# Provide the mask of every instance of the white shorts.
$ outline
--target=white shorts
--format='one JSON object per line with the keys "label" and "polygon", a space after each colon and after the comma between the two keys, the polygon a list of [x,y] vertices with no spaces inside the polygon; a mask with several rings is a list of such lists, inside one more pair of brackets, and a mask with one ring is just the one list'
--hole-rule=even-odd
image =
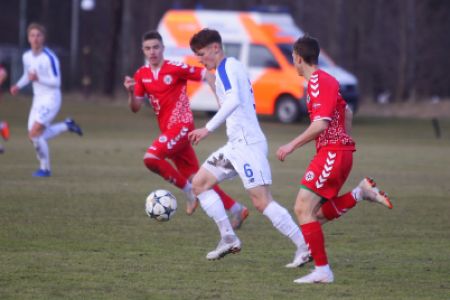
{"label": "white shorts", "polygon": [[207,160],[203,163],[202,167],[206,169],[214,175],[219,182],[220,182],[226,179],[231,179],[238,175],[239,175],[246,190],[257,186],[270,185],[272,182],[270,165],[267,157],[268,149],[266,141],[248,145],[244,143],[234,144],[228,143],[210,155]]}
{"label": "white shorts", "polygon": [[29,114],[28,125],[28,130],[30,130],[35,122],[42,124],[46,127],[50,126],[51,123],[58,113],[60,109],[61,103],[61,94],[55,94],[53,95],[48,95],[36,97],[33,98],[33,103]]}

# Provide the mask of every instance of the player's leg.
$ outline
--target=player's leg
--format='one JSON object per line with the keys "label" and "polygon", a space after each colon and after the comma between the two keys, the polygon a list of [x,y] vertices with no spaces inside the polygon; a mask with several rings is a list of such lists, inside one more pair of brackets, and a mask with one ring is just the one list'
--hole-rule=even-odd
{"label": "player's leg", "polygon": [[[5,121],[0,121],[0,134],[5,141],[9,139],[9,134],[10,136],[9,130],[9,126],[7,122]],[[2,144],[0,142],[0,154],[4,153],[4,148]]]}
{"label": "player's leg", "polygon": [[46,128],[44,132],[43,133],[43,137],[47,140],[49,140],[65,132],[69,131],[77,134],[82,137],[83,133],[81,127],[72,119],[71,118],[67,118],[64,122],[60,122],[52,124]]}
{"label": "player's leg", "polygon": [[[386,193],[378,189],[374,180],[370,178],[364,178],[359,184],[359,185],[350,192],[348,192],[343,195],[326,200],[323,201],[323,204],[317,215],[319,221],[323,224],[327,222],[340,217],[351,209],[359,202],[363,200],[380,204],[392,209],[392,205]],[[343,157],[338,161],[339,165],[338,168],[342,170],[347,170],[348,173],[343,172],[342,176],[338,185],[342,185],[351,169],[351,159],[352,157],[348,151],[338,155]]]}
{"label": "player's leg", "polygon": [[296,283],[330,283],[334,281],[334,276],[328,264],[327,253],[326,255],[324,237],[321,225],[317,219],[316,214],[320,207],[320,201],[322,197],[307,189],[301,188],[296,199],[294,210],[299,222],[305,240],[308,245],[315,264],[315,269],[309,274],[293,281]]}
{"label": "player's leg", "polygon": [[173,162],[177,170],[180,174],[186,178],[186,183],[182,189],[186,196],[187,204],[186,210],[189,215],[193,213],[196,209],[198,205],[198,202],[196,197],[192,191],[192,186],[191,181],[195,173],[199,170],[199,166],[198,159],[193,148],[187,140],[187,137],[184,137],[185,141],[184,143],[184,147],[179,149],[177,152],[170,156],[170,158]]}
{"label": "player's leg", "polygon": [[28,122],[29,138],[33,144],[41,167],[32,175],[38,177],[47,177],[51,176],[50,155],[49,147],[46,139],[44,135],[45,130],[50,127],[51,123],[58,113],[61,105],[61,99],[60,95],[45,95],[47,96],[33,98],[33,103]]}
{"label": "player's leg", "polygon": [[[151,146],[147,150],[144,156],[144,163],[149,170],[159,175],[169,182],[185,192],[187,199],[187,207],[186,211],[189,215],[193,213],[196,207],[196,200],[191,191],[192,187],[188,179],[170,163],[166,159],[170,158],[175,159],[189,144],[187,137],[188,128],[184,126],[178,126],[162,133],[158,138],[154,140]],[[198,164],[197,159],[195,156],[191,163],[190,168],[194,169],[198,169]]]}
{"label": "player's leg", "polygon": [[35,149],[36,155],[40,165],[39,169],[34,172],[33,175],[35,177],[47,177],[51,176],[50,158],[50,154],[48,144],[45,138],[41,137],[45,129],[45,126],[39,122],[35,121],[31,126],[29,133],[29,138],[33,145]]}
{"label": "player's leg", "polygon": [[[301,182],[302,187],[299,192],[296,201],[294,210],[306,241],[310,248],[311,254],[315,262],[316,269],[310,274],[294,281],[298,283],[332,282],[334,280],[332,271],[329,267],[325,250],[325,246],[321,223],[318,218],[319,212],[322,208],[322,213],[327,212],[336,205],[340,208],[339,213],[354,206],[355,202],[351,195],[347,194],[341,197],[336,197],[340,189],[345,182],[351,170],[353,153],[352,151],[333,151],[321,150],[316,155],[311,162]],[[321,209],[321,201],[323,198],[332,200],[325,203]],[[325,214],[329,219],[331,215]]]}
{"label": "player's leg", "polygon": [[202,208],[209,217],[213,219],[218,227],[221,237],[221,239],[215,249],[207,254],[207,259],[212,260],[218,259],[230,253],[236,253],[240,251],[241,247],[241,242],[234,232],[219,195],[211,188],[216,184],[226,178],[230,178],[235,177],[236,173],[224,154],[227,152],[228,148],[225,146],[210,155],[206,161],[195,175],[192,181],[193,191],[199,200]]}
{"label": "player's leg", "polygon": [[9,139],[10,134],[9,125],[6,121],[1,121],[0,124],[0,133],[2,137],[5,141]]}
{"label": "player's leg", "polygon": [[[279,232],[290,239],[295,245],[297,249],[294,262],[296,267],[305,264],[308,260],[309,255],[308,250],[298,225],[294,221],[288,211],[273,199],[269,187],[272,182],[270,166],[267,157],[267,143],[263,142],[258,144],[248,145],[243,144],[239,145],[234,145],[231,163],[234,167],[239,175],[245,188],[248,192],[254,206],[257,210],[265,215]],[[290,263],[287,267],[291,267]]]}
{"label": "player's leg", "polygon": [[[184,176],[190,180],[192,180],[193,176],[199,169],[198,160],[194,150],[192,146],[188,143],[183,149],[179,151],[176,155],[171,158],[175,165],[178,171]],[[219,185],[215,185],[213,188],[219,196],[224,206],[225,210],[230,211],[230,221],[232,225],[233,229],[239,229],[243,222],[247,217],[249,213],[247,208],[243,205],[233,199],[220,188]],[[191,185],[189,181],[184,189],[187,194],[188,198],[190,198],[190,189]],[[195,210],[197,202],[194,195],[194,200],[187,203],[193,203],[195,200],[195,204],[193,204],[193,210]]]}
{"label": "player's leg", "polygon": [[287,268],[291,268],[300,267],[312,260],[311,259],[308,247],[298,225],[294,221],[288,211],[276,201],[272,197],[269,186],[260,185],[262,186],[251,187],[247,189],[250,197],[255,208],[270,220],[275,229],[276,229],[283,235],[290,239],[296,247],[296,251],[292,262],[286,265]]}

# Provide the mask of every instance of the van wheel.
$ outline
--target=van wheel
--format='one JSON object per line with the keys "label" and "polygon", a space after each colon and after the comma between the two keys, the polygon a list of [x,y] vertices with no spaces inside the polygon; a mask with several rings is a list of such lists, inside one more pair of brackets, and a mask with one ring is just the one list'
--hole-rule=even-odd
{"label": "van wheel", "polygon": [[281,96],[277,102],[275,114],[277,119],[282,123],[292,123],[298,120],[300,116],[300,108],[299,101],[290,96]]}

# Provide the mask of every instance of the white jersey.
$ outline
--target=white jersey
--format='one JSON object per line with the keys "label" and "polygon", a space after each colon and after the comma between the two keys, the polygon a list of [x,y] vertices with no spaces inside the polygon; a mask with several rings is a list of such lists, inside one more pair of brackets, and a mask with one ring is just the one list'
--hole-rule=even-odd
{"label": "white jersey", "polygon": [[209,131],[213,131],[226,121],[227,135],[230,143],[241,143],[252,144],[267,140],[266,139],[260,127],[256,114],[254,96],[250,81],[243,65],[234,58],[230,57],[222,60],[217,69],[216,76],[216,92],[219,99],[220,107],[218,111],[212,119],[205,125]]}
{"label": "white jersey", "polygon": [[34,98],[38,99],[42,96],[45,98],[49,96],[55,96],[60,94],[61,77],[59,61],[56,55],[49,48],[44,48],[40,53],[36,55],[30,50],[26,51],[23,55],[22,60],[23,60],[24,72],[22,76],[17,83],[18,88],[22,88],[28,84],[29,84],[28,74],[31,72],[35,72],[38,76],[38,80],[32,82]]}

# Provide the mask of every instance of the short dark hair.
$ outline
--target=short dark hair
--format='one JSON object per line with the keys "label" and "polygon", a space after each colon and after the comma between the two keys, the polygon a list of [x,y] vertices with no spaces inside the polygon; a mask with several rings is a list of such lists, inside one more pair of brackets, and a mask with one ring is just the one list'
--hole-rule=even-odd
{"label": "short dark hair", "polygon": [[147,40],[156,39],[163,43],[162,37],[158,31],[152,30],[153,31],[149,31],[143,34],[142,38],[142,42],[145,42]]}
{"label": "short dark hair", "polygon": [[303,58],[303,59],[307,64],[312,65],[317,65],[320,51],[320,48],[318,40],[308,35],[304,35],[304,36],[298,39],[294,44],[293,49],[296,54]]}
{"label": "short dark hair", "polygon": [[222,40],[220,35],[218,31],[213,29],[205,28],[193,35],[190,40],[190,47],[191,49],[194,53],[203,48],[211,44],[215,43],[219,43],[220,46],[222,46]]}

